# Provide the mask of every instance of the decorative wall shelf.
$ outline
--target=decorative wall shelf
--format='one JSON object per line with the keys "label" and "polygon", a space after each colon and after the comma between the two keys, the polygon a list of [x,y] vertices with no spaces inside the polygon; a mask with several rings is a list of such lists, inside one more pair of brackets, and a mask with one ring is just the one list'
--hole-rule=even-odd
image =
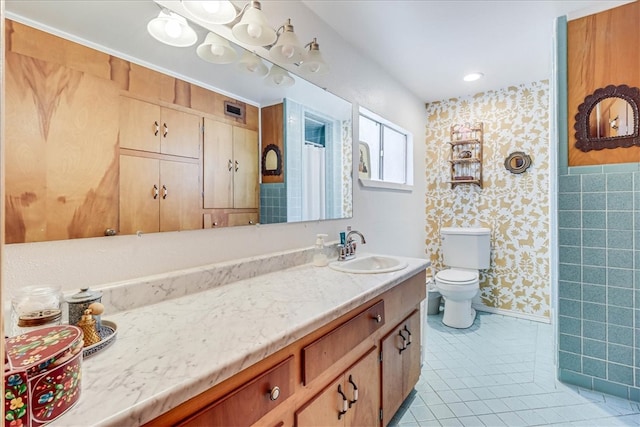
{"label": "decorative wall shelf", "polygon": [[456,124],[451,127],[450,139],[449,143],[451,147],[449,162],[451,167],[451,180],[449,181],[454,189],[456,185],[465,184],[475,184],[482,188],[482,163],[483,141],[483,122]]}

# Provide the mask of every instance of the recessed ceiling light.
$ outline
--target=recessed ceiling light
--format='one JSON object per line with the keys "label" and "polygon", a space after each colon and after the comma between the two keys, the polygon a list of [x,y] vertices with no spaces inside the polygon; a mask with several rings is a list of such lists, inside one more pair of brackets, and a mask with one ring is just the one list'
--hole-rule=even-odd
{"label": "recessed ceiling light", "polygon": [[485,75],[484,74],[479,72],[476,72],[472,73],[465,75],[463,79],[468,82],[475,81],[483,77]]}

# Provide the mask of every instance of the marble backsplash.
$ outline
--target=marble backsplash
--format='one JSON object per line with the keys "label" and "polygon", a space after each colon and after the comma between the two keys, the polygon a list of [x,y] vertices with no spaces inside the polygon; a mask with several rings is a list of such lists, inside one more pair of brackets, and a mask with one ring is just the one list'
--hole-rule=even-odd
{"label": "marble backsplash", "polygon": [[105,307],[105,313],[110,314],[133,309],[203,291],[245,279],[293,267],[311,262],[313,255],[313,247],[294,250],[212,264],[119,282],[91,289],[103,291],[102,302]]}

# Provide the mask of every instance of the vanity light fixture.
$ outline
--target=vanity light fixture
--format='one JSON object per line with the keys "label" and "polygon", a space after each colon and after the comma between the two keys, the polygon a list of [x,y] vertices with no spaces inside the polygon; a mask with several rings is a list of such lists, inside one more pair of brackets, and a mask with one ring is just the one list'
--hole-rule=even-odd
{"label": "vanity light fixture", "polygon": [[185,18],[172,12],[167,9],[162,9],[157,17],[153,19],[148,23],[147,28],[149,34],[159,41],[168,45],[178,47],[187,47],[196,43],[197,39],[197,34],[188,24]]}
{"label": "vanity light fixture", "polygon": [[253,46],[267,46],[272,44],[276,41],[277,37],[276,31],[271,28],[268,23],[266,17],[262,11],[261,6],[259,1],[253,0],[245,6],[240,13],[242,16],[241,20],[232,27],[232,33],[236,39],[243,43]]}
{"label": "vanity light fixture", "polygon": [[304,49],[299,42],[290,19],[286,19],[288,21],[276,30],[277,39],[276,44],[272,46],[269,52],[271,57],[275,60],[279,62],[291,64],[300,62],[303,58],[304,53]]}
{"label": "vanity light fixture", "polygon": [[464,76],[463,80],[467,82],[470,82],[478,80],[484,76],[484,74],[480,72],[472,72],[474,73],[470,73]]}
{"label": "vanity light fixture", "polygon": [[284,69],[274,64],[268,74],[266,78],[267,83],[269,86],[280,87],[289,87],[294,85],[295,81],[293,77]]}
{"label": "vanity light fixture", "polygon": [[319,45],[316,38],[312,38],[314,39],[304,47],[310,47],[304,58],[300,66],[301,71],[308,74],[319,74],[317,75],[325,74],[329,71],[329,67],[324,60],[319,49]]}
{"label": "vanity light fixture", "polygon": [[234,62],[237,58],[237,53],[231,46],[227,40],[215,33],[209,32],[206,37],[203,43],[198,46],[196,50],[197,55],[202,59],[209,62],[217,64],[228,64]]}
{"label": "vanity light fixture", "polygon": [[260,76],[264,76],[268,73],[268,69],[259,56],[252,52],[246,50],[237,65],[239,69],[243,72]]}
{"label": "vanity light fixture", "polygon": [[234,6],[230,1],[226,0],[219,1],[211,0],[195,1],[183,0],[182,4],[185,10],[195,17],[205,22],[215,24],[226,24],[231,22],[237,17],[237,12]]}

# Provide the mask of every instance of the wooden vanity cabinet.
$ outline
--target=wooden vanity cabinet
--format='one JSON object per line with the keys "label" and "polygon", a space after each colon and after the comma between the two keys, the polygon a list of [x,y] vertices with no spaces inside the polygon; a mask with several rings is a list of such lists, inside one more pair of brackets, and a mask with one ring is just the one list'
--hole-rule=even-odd
{"label": "wooden vanity cabinet", "polygon": [[231,393],[176,425],[181,426],[226,426],[237,425],[248,426],[254,423],[283,402],[292,394],[294,388],[292,371],[293,367],[293,355],[255,378]]}
{"label": "wooden vanity cabinet", "polygon": [[[152,421],[146,425],[267,426],[386,426],[417,381],[420,373],[420,303],[426,296],[425,271],[421,271],[398,285],[334,320],[242,371]],[[272,406],[264,404],[270,389],[276,384],[287,384],[286,375],[274,382],[270,379],[273,372],[290,373],[291,393],[280,394],[278,403]],[[400,331],[408,338],[406,330],[411,332],[411,344],[405,345],[404,340],[398,340]],[[241,414],[251,414],[248,419]]]}
{"label": "wooden vanity cabinet", "polygon": [[411,391],[419,379],[421,368],[421,330],[419,310],[415,310],[412,314],[397,325],[382,341],[382,389],[383,425],[387,425],[395,413]]}
{"label": "wooden vanity cabinet", "polygon": [[353,365],[296,413],[296,426],[304,427],[319,426],[374,426],[379,424],[379,418],[380,398],[379,393],[379,368],[378,347],[373,347],[357,362]]}

